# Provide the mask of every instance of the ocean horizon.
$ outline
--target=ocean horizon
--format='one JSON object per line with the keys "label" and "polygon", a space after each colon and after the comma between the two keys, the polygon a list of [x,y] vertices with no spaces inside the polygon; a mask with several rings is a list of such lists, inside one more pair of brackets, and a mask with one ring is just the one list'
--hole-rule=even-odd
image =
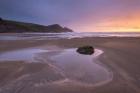
{"label": "ocean horizon", "polygon": [[47,39],[67,39],[78,38],[93,37],[140,37],[140,32],[66,32],[64,33],[18,33],[4,34],[0,34],[0,40],[19,40],[24,39],[22,40],[27,39],[36,39],[40,40]]}

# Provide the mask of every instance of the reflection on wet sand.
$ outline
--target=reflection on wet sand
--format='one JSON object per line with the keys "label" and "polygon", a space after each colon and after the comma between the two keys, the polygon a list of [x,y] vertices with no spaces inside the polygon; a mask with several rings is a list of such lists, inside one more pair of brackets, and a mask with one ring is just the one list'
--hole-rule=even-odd
{"label": "reflection on wet sand", "polygon": [[94,85],[98,83],[102,83],[102,84],[107,82],[111,80],[112,78],[112,73],[107,70],[107,69],[100,65],[94,62],[95,61],[96,61],[98,56],[103,53],[103,51],[96,49],[94,54],[92,55],[83,55],[76,52],[76,49],[69,49],[65,50],[59,54],[56,55],[51,57],[51,61],[52,60],[54,65],[59,68],[61,69],[62,73],[64,73],[64,74],[67,79],[67,82],[69,78],[69,81],[73,81],[78,83],[85,84],[93,85],[94,83]]}
{"label": "reflection on wet sand", "polygon": [[[68,49],[56,51],[52,51],[40,49],[25,49],[21,50],[13,51],[5,53],[4,53],[0,56],[0,60],[2,61],[0,69],[4,72],[8,70],[7,74],[11,76],[6,76],[9,78],[2,80],[7,83],[0,88],[0,93],[8,93],[12,91],[12,93],[14,93],[21,90],[25,93],[29,92],[30,91],[41,91],[42,89],[45,91],[55,91],[52,93],[58,93],[57,90],[64,89],[62,88],[67,87],[68,89],[72,89],[68,87],[72,87],[76,89],[79,88],[84,87],[88,87],[88,88],[102,85],[107,83],[111,81],[112,79],[112,72],[108,71],[109,70],[99,64],[98,63],[97,58],[104,52],[95,48],[95,53],[92,55],[83,55],[76,52],[76,49]],[[25,62],[18,62],[19,60],[23,61]],[[13,61],[11,60],[14,59]],[[0,85],[1,87],[1,82]]]}
{"label": "reflection on wet sand", "polygon": [[35,54],[45,52],[47,52],[47,50],[40,49],[34,48],[30,48],[28,49],[24,49],[11,51],[0,54],[0,61],[35,61],[34,58]]}

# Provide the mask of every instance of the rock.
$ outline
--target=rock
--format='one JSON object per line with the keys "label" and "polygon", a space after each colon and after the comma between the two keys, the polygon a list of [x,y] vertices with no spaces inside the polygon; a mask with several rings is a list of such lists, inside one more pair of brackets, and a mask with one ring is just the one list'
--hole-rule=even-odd
{"label": "rock", "polygon": [[63,27],[64,31],[69,32],[73,32],[73,30],[69,28],[65,27],[64,28]]}
{"label": "rock", "polygon": [[0,22],[3,21],[3,20],[0,16]]}
{"label": "rock", "polygon": [[58,24],[49,25],[47,26],[38,24],[30,23],[18,22],[16,21],[6,20],[0,17],[0,33],[18,33],[29,32],[38,33],[36,32],[45,33],[56,33],[69,32],[73,32],[72,30],[66,27],[64,27]]}
{"label": "rock", "polygon": [[49,25],[47,26],[47,30],[50,32],[74,32],[72,30],[66,27],[63,27],[58,24],[52,24],[54,25]]}
{"label": "rock", "polygon": [[62,30],[63,28],[58,24],[52,24],[54,25],[50,25],[46,26],[49,28],[47,29],[56,30]]}
{"label": "rock", "polygon": [[78,53],[88,55],[92,55],[94,52],[94,48],[91,46],[82,46],[84,47],[79,47],[77,50]]}

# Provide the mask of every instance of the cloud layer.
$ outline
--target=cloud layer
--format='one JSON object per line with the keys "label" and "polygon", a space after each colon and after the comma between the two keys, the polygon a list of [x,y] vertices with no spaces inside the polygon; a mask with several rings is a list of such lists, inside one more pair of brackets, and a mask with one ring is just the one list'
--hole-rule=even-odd
{"label": "cloud layer", "polygon": [[101,31],[118,28],[125,28],[123,29],[131,28],[135,28],[139,29],[138,23],[140,23],[140,17],[139,19],[140,13],[140,0],[0,0],[0,16],[4,18],[16,20],[21,21],[30,22],[48,25],[49,24],[58,23],[76,30],[77,31],[90,31],[101,30]]}

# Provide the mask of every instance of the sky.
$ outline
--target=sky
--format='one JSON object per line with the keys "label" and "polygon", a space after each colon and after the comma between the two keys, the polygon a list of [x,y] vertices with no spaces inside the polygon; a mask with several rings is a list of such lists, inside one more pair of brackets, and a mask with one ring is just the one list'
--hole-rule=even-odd
{"label": "sky", "polygon": [[111,31],[118,32],[116,31],[123,32],[140,32],[140,0],[0,0],[0,17],[7,19],[12,20],[27,22],[41,24],[46,25],[55,24],[59,24],[63,26],[69,27],[75,31],[82,32],[97,32],[104,31],[102,32],[109,31],[113,32]]}

